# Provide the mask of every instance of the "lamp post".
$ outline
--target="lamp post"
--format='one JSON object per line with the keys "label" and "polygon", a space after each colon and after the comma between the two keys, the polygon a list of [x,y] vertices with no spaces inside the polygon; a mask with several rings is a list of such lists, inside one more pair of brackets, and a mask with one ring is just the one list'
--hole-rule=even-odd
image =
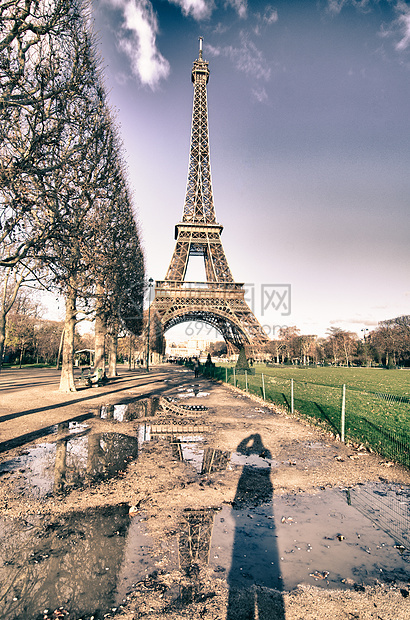
{"label": "lamp post", "polygon": [[365,353],[366,368],[368,365],[368,360],[367,347],[366,332],[370,331],[369,330],[368,328],[364,328],[360,330],[363,332],[364,349]]}
{"label": "lamp post", "polygon": [[153,280],[153,278],[149,278],[148,283],[149,302],[148,313],[147,339],[147,351],[146,364],[146,368],[147,372],[149,372],[149,368],[150,348],[150,315],[151,295],[151,291]]}

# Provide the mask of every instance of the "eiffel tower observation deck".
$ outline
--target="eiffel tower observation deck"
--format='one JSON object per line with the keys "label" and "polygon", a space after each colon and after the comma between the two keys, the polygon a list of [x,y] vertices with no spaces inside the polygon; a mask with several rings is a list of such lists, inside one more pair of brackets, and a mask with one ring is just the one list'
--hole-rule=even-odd
{"label": "eiffel tower observation deck", "polygon": [[[190,149],[187,187],[182,219],[175,227],[176,246],[165,279],[155,283],[155,295],[151,308],[157,315],[164,331],[182,322],[201,321],[213,326],[220,332],[227,343],[239,349],[246,344],[259,347],[270,341],[246,302],[244,284],[235,282],[230,270],[221,241],[222,225],[217,222],[215,212],[212,189],[209,142],[207,96],[207,86],[210,74],[207,61],[203,60],[202,38],[200,38],[199,58],[193,62],[192,75],[194,94]],[[189,259],[193,256],[204,257],[206,281],[202,282],[185,281]]]}

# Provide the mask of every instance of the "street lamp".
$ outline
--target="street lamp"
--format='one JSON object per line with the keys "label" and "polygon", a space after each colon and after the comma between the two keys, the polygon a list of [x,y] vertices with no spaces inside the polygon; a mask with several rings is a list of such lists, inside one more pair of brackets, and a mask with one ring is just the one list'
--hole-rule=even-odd
{"label": "street lamp", "polygon": [[366,332],[370,332],[368,328],[364,328],[360,330],[364,333],[363,334],[364,348],[365,354],[366,368],[368,365],[368,356],[367,347]]}
{"label": "street lamp", "polygon": [[151,291],[153,280],[152,278],[149,278],[148,283],[149,300],[148,315],[147,339],[147,351],[146,364],[146,368],[147,372],[149,372],[149,368],[150,346],[150,315],[151,295]]}

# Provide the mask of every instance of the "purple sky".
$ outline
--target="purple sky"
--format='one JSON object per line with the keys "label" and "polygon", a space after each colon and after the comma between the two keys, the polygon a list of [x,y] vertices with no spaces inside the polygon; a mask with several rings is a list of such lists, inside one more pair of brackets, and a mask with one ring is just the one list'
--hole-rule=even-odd
{"label": "purple sky", "polygon": [[[193,61],[198,55],[198,36],[204,36],[204,58],[209,61],[210,75],[208,91],[212,179],[217,220],[225,227],[221,238],[235,280],[249,284],[248,300],[271,337],[277,325],[297,325],[303,333],[324,335],[331,325],[359,332],[375,326],[379,320],[409,313],[410,217],[410,4],[402,1],[307,0],[271,2],[235,0],[94,0],[94,16],[110,99],[117,113],[145,248],[148,278],[164,279],[174,247],[174,226],[182,217],[187,175],[193,92],[190,76]],[[192,262],[191,277],[201,277],[203,267]],[[266,306],[275,284],[279,286],[271,304]],[[279,303],[283,292],[292,310]]]}

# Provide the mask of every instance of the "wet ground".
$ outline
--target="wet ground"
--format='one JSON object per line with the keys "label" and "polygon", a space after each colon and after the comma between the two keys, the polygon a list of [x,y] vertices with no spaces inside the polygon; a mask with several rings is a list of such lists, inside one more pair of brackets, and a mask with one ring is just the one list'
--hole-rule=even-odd
{"label": "wet ground", "polygon": [[[232,390],[199,378],[178,367],[168,366],[128,377],[122,390],[105,388],[100,394],[92,387],[92,408],[86,400],[83,408],[58,406],[65,419],[50,425],[32,417],[30,434],[17,425],[14,436],[3,442],[0,457],[0,616],[6,620],[67,617],[74,620],[109,617],[138,618],[275,619],[367,618],[404,620],[410,618],[410,474],[357,446],[345,446],[323,432]],[[0,420],[23,419],[32,414],[12,410],[12,399],[7,400],[9,411],[0,411]]]}

